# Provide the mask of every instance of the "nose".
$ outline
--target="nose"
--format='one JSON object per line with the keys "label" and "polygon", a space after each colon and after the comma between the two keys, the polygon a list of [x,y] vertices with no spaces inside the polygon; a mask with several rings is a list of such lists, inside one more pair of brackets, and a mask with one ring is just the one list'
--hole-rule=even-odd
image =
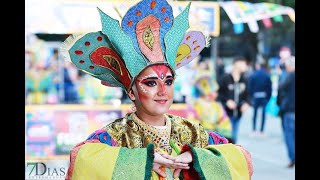
{"label": "nose", "polygon": [[160,96],[166,95],[167,92],[166,91],[165,85],[166,84],[163,83],[159,84],[158,91],[157,95]]}

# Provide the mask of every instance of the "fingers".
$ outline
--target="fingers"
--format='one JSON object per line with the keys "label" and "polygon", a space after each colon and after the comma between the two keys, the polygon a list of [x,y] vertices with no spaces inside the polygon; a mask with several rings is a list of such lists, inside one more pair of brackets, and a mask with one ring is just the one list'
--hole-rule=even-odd
{"label": "fingers", "polygon": [[192,157],[191,153],[187,151],[188,152],[185,152],[177,157],[175,157],[177,158],[173,161],[177,163],[182,163],[187,164],[192,162]]}
{"label": "fingers", "polygon": [[186,169],[186,170],[191,168],[188,166],[172,166],[169,168],[174,169]]}
{"label": "fingers", "polygon": [[166,173],[161,169],[161,165],[157,163],[153,163],[153,167],[152,170],[156,172],[158,174],[163,177],[166,177]]}
{"label": "fingers", "polygon": [[154,171],[161,176],[165,178],[166,177],[166,173],[160,169],[153,169],[153,171]]}
{"label": "fingers", "polygon": [[172,165],[174,163],[173,160],[168,159],[164,157],[158,153],[155,153],[154,162],[157,163],[161,164]]}
{"label": "fingers", "polygon": [[175,178],[179,177],[180,173],[182,169],[175,169],[173,176]]}
{"label": "fingers", "polygon": [[184,169],[189,169],[189,165],[184,163],[175,163],[171,166],[174,167],[175,169],[179,168]]}

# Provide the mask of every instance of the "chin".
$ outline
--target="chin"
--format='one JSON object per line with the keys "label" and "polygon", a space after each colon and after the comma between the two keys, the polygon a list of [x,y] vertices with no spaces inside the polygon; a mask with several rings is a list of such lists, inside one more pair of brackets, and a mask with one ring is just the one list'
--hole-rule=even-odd
{"label": "chin", "polygon": [[160,115],[162,115],[168,113],[169,109],[167,108],[159,108],[155,111],[151,112],[151,114],[155,116]]}

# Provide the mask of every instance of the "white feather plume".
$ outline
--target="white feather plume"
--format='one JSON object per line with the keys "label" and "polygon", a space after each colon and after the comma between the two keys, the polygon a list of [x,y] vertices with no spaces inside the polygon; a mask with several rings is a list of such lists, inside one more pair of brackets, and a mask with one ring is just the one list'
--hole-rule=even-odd
{"label": "white feather plume", "polygon": [[64,60],[70,61],[71,62],[69,51],[69,50],[74,44],[74,43],[85,35],[87,34],[74,34],[70,35],[64,42],[63,41],[61,47],[59,48],[61,56],[63,59]]}
{"label": "white feather plume", "polygon": [[206,43],[205,47],[208,47],[212,44],[210,43],[211,39],[210,35],[206,34],[208,35],[205,35],[205,39]]}

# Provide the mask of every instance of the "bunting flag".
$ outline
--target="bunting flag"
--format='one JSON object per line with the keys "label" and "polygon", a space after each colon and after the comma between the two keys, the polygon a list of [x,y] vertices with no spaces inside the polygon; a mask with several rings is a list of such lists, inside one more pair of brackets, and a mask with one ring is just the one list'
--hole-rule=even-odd
{"label": "bunting flag", "polygon": [[233,25],[234,33],[237,34],[241,34],[244,30],[244,24],[242,23],[238,23]]}
{"label": "bunting flag", "polygon": [[295,21],[294,16],[295,12],[293,8],[285,6],[279,5],[280,4],[267,3],[263,2],[265,3],[257,3],[253,4],[253,5],[255,9],[255,14],[256,20],[263,20],[263,19],[276,17],[276,20],[279,20],[279,22],[283,22],[281,20],[282,17],[277,17],[278,16],[284,15],[288,15],[293,22]]}
{"label": "bunting flag", "polygon": [[251,21],[250,21],[247,23],[250,31],[254,33],[257,33],[259,31],[259,27],[257,23],[258,22],[253,20]]}
{"label": "bunting flag", "polygon": [[238,1],[229,1],[227,2],[219,2],[220,5],[225,11],[234,25],[234,31],[236,34],[241,33],[241,23],[248,23],[248,26],[251,32],[258,32],[259,28],[257,22],[257,21],[261,20],[266,28],[272,27],[271,17],[275,22],[283,22],[283,15],[288,15],[291,20],[295,23],[295,12],[293,8],[272,3],[253,3]]}
{"label": "bunting flag", "polygon": [[280,15],[276,16],[274,16],[273,19],[275,22],[283,22],[283,17]]}
{"label": "bunting flag", "polygon": [[265,27],[267,28],[271,28],[272,26],[272,22],[270,18],[264,18],[266,19],[262,19],[262,21]]}

